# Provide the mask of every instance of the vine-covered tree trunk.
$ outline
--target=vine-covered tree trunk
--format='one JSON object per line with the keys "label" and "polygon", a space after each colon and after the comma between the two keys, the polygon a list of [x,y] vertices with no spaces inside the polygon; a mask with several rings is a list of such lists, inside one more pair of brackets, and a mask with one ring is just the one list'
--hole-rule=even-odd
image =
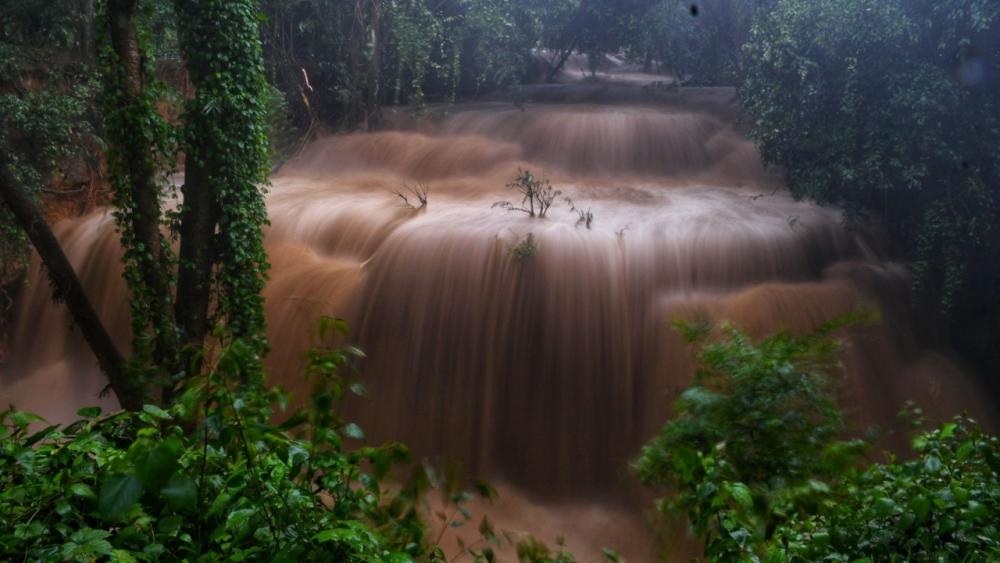
{"label": "vine-covered tree trunk", "polygon": [[[208,331],[210,298],[217,295],[216,312],[226,323],[227,336],[247,343],[261,356],[267,350],[262,292],[267,268],[261,227],[268,221],[262,193],[270,168],[262,98],[266,85],[257,6],[255,0],[175,0],[181,48],[196,95],[187,102],[184,115],[185,131],[186,178],[180,230],[181,244],[177,316],[186,343],[198,344]],[[256,376],[262,375],[259,364],[245,368]]]}
{"label": "vine-covered tree trunk", "polygon": [[[157,112],[155,95],[149,91],[152,78],[151,64],[140,42],[138,27],[139,0],[109,0],[107,7],[107,27],[112,59],[105,64],[106,79],[109,83],[106,118],[112,149],[110,157],[118,214],[126,255],[126,275],[133,293],[133,336],[137,343],[142,341],[148,331],[152,331],[155,344],[152,357],[158,368],[173,376],[179,371],[176,333],[172,308],[171,261],[167,258],[164,237],[162,233],[161,190],[157,177],[156,142],[153,138],[164,133],[159,127],[161,119]],[[137,352],[141,357],[143,346],[135,346]]]}
{"label": "vine-covered tree trunk", "polygon": [[121,355],[89,300],[73,268],[33,199],[16,180],[8,167],[5,154],[0,151],[0,201],[6,205],[37,251],[48,274],[52,286],[54,299],[65,303],[85,339],[96,357],[100,367],[108,377],[111,387],[123,407],[134,410],[142,407],[142,390],[127,378],[123,368],[124,364]]}

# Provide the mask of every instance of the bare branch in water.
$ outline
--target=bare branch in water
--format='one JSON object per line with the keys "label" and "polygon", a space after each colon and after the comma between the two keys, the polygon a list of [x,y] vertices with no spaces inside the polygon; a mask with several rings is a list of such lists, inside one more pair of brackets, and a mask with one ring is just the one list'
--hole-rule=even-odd
{"label": "bare branch in water", "polygon": [[[409,184],[404,184],[401,190],[393,191],[393,194],[400,198],[403,202],[403,206],[412,209],[423,209],[427,207],[429,199],[429,186],[422,184],[411,185]],[[409,198],[413,196],[419,205],[415,205]]]}

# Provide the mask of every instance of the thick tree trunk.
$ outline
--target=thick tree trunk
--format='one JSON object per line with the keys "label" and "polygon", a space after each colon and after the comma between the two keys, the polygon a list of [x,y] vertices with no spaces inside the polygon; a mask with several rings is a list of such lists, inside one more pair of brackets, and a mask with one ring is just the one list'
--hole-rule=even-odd
{"label": "thick tree trunk", "polygon": [[124,363],[121,355],[90,302],[73,268],[31,196],[20,186],[8,168],[5,154],[0,151],[0,199],[12,213],[20,227],[24,230],[38,253],[47,272],[52,286],[54,299],[65,303],[82,334],[96,357],[100,367],[108,377],[111,388],[124,408],[134,411],[142,407],[142,388],[128,380],[123,368]]}
{"label": "thick tree trunk", "polygon": [[182,189],[184,198],[181,214],[179,267],[175,316],[181,335],[183,366],[187,374],[196,373],[200,368],[200,351],[210,327],[208,315],[210,306],[213,269],[216,257],[215,229],[220,216],[215,191],[208,180],[204,164],[188,158],[185,167],[185,183]]}
{"label": "thick tree trunk", "polygon": [[[209,317],[212,295],[214,269],[219,253],[216,232],[221,213],[217,189],[210,179],[210,171],[216,167],[212,162],[207,162],[197,155],[187,154],[185,161],[185,182],[182,190],[184,198],[181,210],[179,263],[178,268],[177,299],[174,312],[181,338],[182,364],[186,374],[196,374],[201,368],[203,347],[210,328]],[[175,8],[179,19],[191,18],[200,8],[194,0],[175,0]],[[196,88],[203,78],[204,71],[193,67],[188,59],[188,68],[192,81]]]}
{"label": "thick tree trunk", "polygon": [[[172,376],[178,369],[178,355],[173,314],[171,307],[170,266],[164,252],[161,230],[160,188],[157,183],[155,160],[148,145],[130,139],[130,131],[113,131],[111,136],[127,173],[131,191],[130,198],[134,206],[129,227],[139,250],[136,254],[137,265],[148,294],[147,298],[155,339],[154,360]],[[149,78],[144,56],[139,44],[137,21],[139,9],[139,0],[109,0],[107,16],[110,39],[117,65],[111,72],[123,97],[122,103],[139,114],[150,111],[144,99]]]}

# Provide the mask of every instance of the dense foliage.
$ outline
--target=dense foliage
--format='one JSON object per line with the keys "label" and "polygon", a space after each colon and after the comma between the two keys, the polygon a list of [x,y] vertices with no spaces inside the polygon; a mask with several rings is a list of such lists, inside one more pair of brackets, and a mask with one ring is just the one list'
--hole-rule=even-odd
{"label": "dense foliage", "polygon": [[[338,371],[349,357],[341,352],[318,355],[310,371],[318,390],[311,407],[290,417],[291,424],[279,427],[267,422],[272,414],[268,402],[280,399],[277,393],[248,390],[233,384],[249,350],[235,346],[222,350],[216,368],[196,379],[169,410],[149,405],[139,412],[121,412],[100,417],[100,409],[81,409],[82,420],[65,428],[47,427],[34,433],[28,427],[41,419],[15,410],[2,414],[3,449],[0,453],[0,553],[3,558],[86,561],[112,555],[117,561],[190,559],[204,555],[226,560],[315,559],[325,553],[341,561],[388,559],[392,549],[385,536],[365,526],[389,507],[377,480],[392,462],[404,456],[406,451],[394,446],[349,451],[343,442],[360,431],[332,418],[330,407],[346,386]],[[421,527],[410,531],[382,530],[388,534],[413,533],[419,543]],[[375,473],[362,470],[363,461],[374,461]],[[289,433],[299,428],[301,439]]]}
{"label": "dense foliage", "polygon": [[[81,409],[82,420],[67,427],[40,426],[40,418],[16,410],[0,414],[0,559],[91,561],[108,556],[117,561],[231,560],[280,561],[407,561],[422,555],[434,560],[435,549],[427,542],[419,504],[435,476],[421,467],[407,486],[390,487],[384,481],[391,469],[409,458],[405,446],[390,443],[380,447],[364,446],[362,429],[337,417],[335,408],[346,393],[363,391],[351,378],[350,364],[361,352],[351,348],[323,348],[312,352],[306,376],[315,384],[308,407],[285,413],[288,398],[279,391],[239,383],[254,350],[238,339],[222,349],[210,370],[191,381],[169,409],[147,404],[141,411],[101,414],[98,408]],[[454,484],[443,488],[449,499],[458,503],[469,497]],[[340,321],[329,321],[328,327],[344,327]],[[492,495],[488,487],[480,487],[481,494]]]}
{"label": "dense foliage", "polygon": [[[70,157],[84,158],[89,156],[86,150],[95,148],[96,142],[93,132],[93,113],[91,108],[95,89],[91,80],[85,80],[69,94],[62,93],[53,88],[32,92],[0,93],[0,147],[4,147],[8,164],[15,177],[30,191],[36,194],[45,189],[51,178]],[[6,208],[0,207],[0,285],[8,281],[25,264],[27,253],[26,239],[21,231],[8,216]],[[8,58],[9,72],[18,73],[17,63]],[[3,61],[0,54],[0,67]]]}
{"label": "dense foliage", "polygon": [[1000,440],[979,430],[974,420],[959,416],[938,428],[920,434],[912,441],[916,458],[874,465],[844,481],[824,502],[815,515],[796,514],[776,535],[774,552],[784,552],[783,559],[793,561],[825,561],[890,560],[901,558],[910,561],[994,561],[1000,555]]}
{"label": "dense foliage", "polygon": [[996,348],[978,340],[979,335],[995,333],[1000,304],[993,289],[1000,278],[995,257],[1000,247],[996,224],[1000,216],[995,194],[1000,174],[1000,3],[983,0],[918,1],[824,0],[781,0],[757,19],[746,52],[742,98],[746,109],[754,118],[753,135],[766,162],[781,165],[794,195],[843,205],[858,222],[875,217],[889,232],[893,254],[912,262],[917,290],[929,301],[936,301],[959,335],[953,342],[967,351],[994,354]]}
{"label": "dense foliage", "polygon": [[718,342],[705,343],[709,329],[703,325],[680,325],[688,340],[703,346],[693,385],[682,393],[675,405],[674,417],[644,449],[634,466],[642,483],[669,493],[659,504],[664,513],[685,513],[695,532],[706,540],[705,555],[714,560],[749,557],[773,528],[828,488],[821,480],[838,474],[863,444],[835,440],[843,425],[835,400],[835,384],[831,372],[836,366],[836,344],[827,336],[835,324],[816,334],[800,337],[781,332],[757,344],[732,327],[722,326],[725,337]]}
{"label": "dense foliage", "polygon": [[699,367],[694,383],[677,400],[674,417],[644,449],[634,466],[641,481],[666,495],[657,505],[665,515],[684,514],[694,532],[704,543],[705,556],[712,561],[888,561],[900,558],[910,561],[986,561],[1000,556],[1000,543],[997,539],[1000,480],[1000,441],[982,432],[971,419],[960,417],[914,439],[915,459],[859,467],[860,456],[868,447],[864,440],[840,440],[845,431],[836,402],[835,358],[836,342],[829,337],[830,326],[808,336],[774,335],[755,344],[737,330],[723,326],[723,339],[708,344],[706,328],[686,326],[685,334],[700,346]]}

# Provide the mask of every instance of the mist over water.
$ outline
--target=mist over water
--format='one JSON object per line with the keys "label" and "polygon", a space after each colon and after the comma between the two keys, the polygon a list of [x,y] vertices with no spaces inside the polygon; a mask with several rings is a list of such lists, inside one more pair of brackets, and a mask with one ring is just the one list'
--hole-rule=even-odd
{"label": "mist over water", "polygon": [[[529,103],[522,109],[503,102],[433,108],[427,116],[391,115],[387,131],[329,137],[315,142],[274,177],[268,203],[271,222],[266,241],[273,267],[266,295],[272,353],[268,360],[271,380],[304,397],[310,385],[300,376],[304,351],[316,342],[320,315],[347,318],[354,342],[368,354],[361,373],[372,400],[356,399],[345,404],[347,418],[359,422],[372,441],[403,440],[420,456],[462,460],[473,473],[513,486],[498,510],[499,527],[544,527],[548,542],[561,533],[586,561],[604,544],[637,561],[649,560],[652,548],[643,530],[628,462],[669,417],[671,401],[691,377],[690,352],[668,323],[673,318],[727,320],[757,336],[785,328],[802,332],[863,305],[883,311],[881,324],[851,330],[845,351],[844,405],[855,423],[891,425],[904,400],[913,399],[942,416],[967,408],[986,414],[976,390],[959,369],[916,337],[919,311],[910,310],[906,269],[879,261],[860,238],[844,228],[839,211],[792,200],[781,188],[778,175],[762,167],[754,147],[735,130],[732,94],[721,91],[689,89],[673,103]],[[59,421],[68,421],[79,406],[114,401],[97,396],[105,384],[63,306],[53,304],[36,260],[20,302],[12,362],[0,373],[0,399]],[[128,294],[123,282],[113,217],[105,211],[59,224],[56,231],[102,316],[123,348],[128,344]],[[542,219],[493,207],[492,203],[519,197],[508,185],[522,168],[547,177],[564,193]],[[612,95],[596,86],[539,89],[533,96],[588,102]],[[430,190],[427,208],[407,208],[394,193],[419,184]],[[535,255],[519,258],[510,252],[532,235]],[[589,229],[563,198],[595,215]]]}

